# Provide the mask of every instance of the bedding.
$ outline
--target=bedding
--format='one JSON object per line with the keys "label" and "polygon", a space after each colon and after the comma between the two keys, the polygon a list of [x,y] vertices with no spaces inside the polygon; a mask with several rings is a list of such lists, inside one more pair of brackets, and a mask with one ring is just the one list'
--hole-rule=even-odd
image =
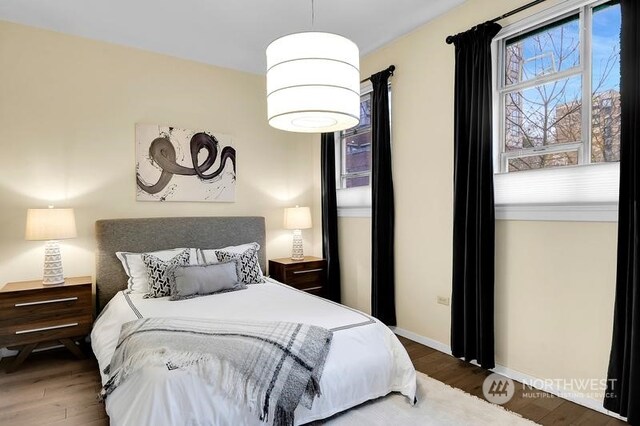
{"label": "bedding", "polygon": [[261,247],[257,242],[247,243],[238,245],[230,246],[214,249],[200,249],[198,250],[203,263],[211,263],[218,262],[215,252],[219,250],[232,253],[242,253],[251,248],[255,248],[259,251]]}
{"label": "bedding", "polygon": [[180,266],[173,266],[167,272],[170,288],[171,300],[178,300],[224,292],[246,289],[245,285],[238,281],[237,266],[238,260],[232,260],[230,261],[211,264]]}
{"label": "bedding", "polygon": [[[219,249],[214,251],[217,261],[220,262],[236,259],[238,260],[238,276],[240,281],[246,284],[255,284],[264,282],[263,275],[260,267],[257,253],[260,248],[259,243],[250,243],[246,249],[241,250],[230,248],[232,250]],[[203,252],[203,258],[206,258]]]}
{"label": "bedding", "polygon": [[[115,253],[117,258],[121,263],[124,270],[128,278],[127,287],[131,291],[139,293],[147,293],[149,290],[149,281],[147,268],[142,258],[142,253],[120,251]],[[152,251],[148,252],[161,260],[166,261],[171,259],[186,249],[184,248],[176,248],[172,249]],[[189,264],[198,264],[198,250],[194,248],[189,249]]]}
{"label": "bedding", "polygon": [[[396,391],[406,395],[410,403],[415,400],[416,386],[415,371],[407,353],[396,337],[386,326],[366,314],[294,289],[268,278],[264,284],[250,286],[245,290],[171,302],[168,297],[144,300],[142,294],[119,291],[112,299],[95,322],[91,337],[92,346],[100,367],[103,383],[107,383],[109,376],[103,372],[110,362],[115,351],[122,324],[142,318],[182,318],[243,321],[276,321],[302,323],[328,329],[334,334],[319,385],[322,393],[313,402],[311,409],[299,404],[295,411],[295,424],[302,424],[325,418],[369,400]],[[178,369],[169,370],[164,366],[148,365],[134,373],[106,398],[105,405],[112,425],[264,425],[245,405],[227,395],[221,382],[209,383],[198,375]]]}
{"label": "bedding", "polygon": [[[332,332],[323,328],[299,323],[231,321],[173,318],[144,318],[123,324],[116,351],[108,368],[110,378],[103,388],[101,396],[105,397],[139,370],[149,365],[164,366],[172,370],[179,369],[197,374],[206,382],[213,384],[220,383],[227,396],[236,399],[249,408],[256,418],[268,424],[291,426],[294,420],[294,411],[299,404],[310,409],[314,398],[320,394],[319,382],[332,339]],[[227,369],[230,373],[220,374]]]}
{"label": "bedding", "polygon": [[175,266],[184,266],[189,264],[190,258],[190,249],[185,249],[174,257],[165,261],[151,254],[145,253],[142,254],[142,259],[146,267],[149,284],[149,290],[145,297],[154,298],[162,297],[170,295],[170,290],[169,279],[167,275],[167,270]]}

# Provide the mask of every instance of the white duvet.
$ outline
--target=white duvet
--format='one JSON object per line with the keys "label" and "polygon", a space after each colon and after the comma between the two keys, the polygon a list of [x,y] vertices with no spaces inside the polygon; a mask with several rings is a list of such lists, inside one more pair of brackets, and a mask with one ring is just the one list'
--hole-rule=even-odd
{"label": "white duvet", "polygon": [[[171,302],[167,298],[143,299],[141,294],[117,293],[96,321],[91,336],[92,346],[102,372],[109,363],[116,346],[122,324],[143,317],[182,317],[301,322],[334,330],[334,335],[320,383],[322,395],[315,399],[311,411],[301,406],[295,410],[295,424],[301,424],[328,417],[371,399],[396,391],[400,392],[413,401],[416,393],[416,377],[414,368],[407,353],[397,338],[385,325],[363,313],[291,288],[274,280],[269,280],[264,284],[249,285],[247,290]],[[106,398],[106,410],[113,425],[261,425],[262,423],[239,402],[226,396],[223,389],[206,383],[195,374],[150,366],[131,376]],[[107,378],[103,373],[102,378],[104,384]]]}

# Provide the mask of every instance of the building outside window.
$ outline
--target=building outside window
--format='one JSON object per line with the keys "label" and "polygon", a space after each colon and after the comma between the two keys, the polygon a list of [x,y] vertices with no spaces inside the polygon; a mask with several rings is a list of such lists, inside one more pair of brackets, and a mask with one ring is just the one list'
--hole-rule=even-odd
{"label": "building outside window", "polygon": [[[371,178],[372,156],[372,84],[367,80],[361,86],[360,121],[359,126],[336,133],[336,179],[338,212],[338,216],[365,217],[371,217]],[[389,109],[391,114],[391,85],[389,85]]]}
{"label": "building outside window", "polygon": [[371,129],[371,89],[369,85],[368,90],[361,94],[360,113],[360,121],[359,125],[351,129],[340,132],[340,151],[341,155],[340,180],[339,188],[350,188],[366,186],[370,186],[371,168],[371,144],[372,140]]}

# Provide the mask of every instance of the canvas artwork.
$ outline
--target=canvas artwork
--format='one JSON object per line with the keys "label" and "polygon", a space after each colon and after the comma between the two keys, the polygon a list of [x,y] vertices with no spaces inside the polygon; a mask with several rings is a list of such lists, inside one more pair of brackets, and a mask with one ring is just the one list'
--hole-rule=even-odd
{"label": "canvas artwork", "polygon": [[135,133],[136,145],[136,167],[137,201],[191,201],[214,202],[235,202],[236,164],[236,153],[229,136],[209,131],[192,130],[160,125],[137,124]]}

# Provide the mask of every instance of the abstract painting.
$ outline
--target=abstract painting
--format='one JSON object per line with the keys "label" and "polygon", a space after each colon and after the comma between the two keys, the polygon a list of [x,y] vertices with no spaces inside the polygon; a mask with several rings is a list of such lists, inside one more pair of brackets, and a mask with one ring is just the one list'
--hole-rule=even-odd
{"label": "abstract painting", "polygon": [[236,162],[236,152],[231,143],[231,137],[208,131],[190,130],[167,126],[143,124],[136,124],[135,136],[136,144],[136,167],[137,201],[183,201],[226,202],[235,202]]}

